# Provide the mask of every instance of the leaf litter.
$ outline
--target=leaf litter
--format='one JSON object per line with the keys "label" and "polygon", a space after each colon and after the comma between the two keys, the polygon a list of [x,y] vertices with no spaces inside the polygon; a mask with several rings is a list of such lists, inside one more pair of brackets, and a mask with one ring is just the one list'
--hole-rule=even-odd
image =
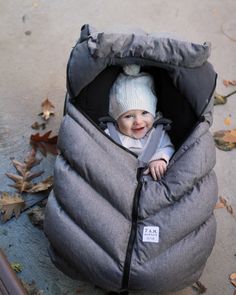
{"label": "leaf litter", "polygon": [[36,207],[32,209],[28,212],[28,216],[29,218],[31,223],[35,226],[42,230],[43,228],[45,212],[45,208],[43,207]]}
{"label": "leaf litter", "polygon": [[224,86],[228,87],[229,86],[236,86],[236,80],[228,80],[224,79],[223,82]]}
{"label": "leaf litter", "polygon": [[37,149],[45,156],[47,156],[47,153],[52,153],[50,154],[57,155],[58,153],[57,144],[57,140],[58,136],[49,137],[52,131],[51,130],[42,135],[38,134],[40,133],[32,134],[30,138],[30,143],[37,151]]}
{"label": "leaf litter", "polygon": [[50,116],[54,115],[54,110],[53,110],[55,107],[47,97],[42,103],[41,105],[42,109],[42,112],[38,115],[41,115],[44,120],[49,120]]}
{"label": "leaf litter", "polygon": [[233,208],[224,197],[220,196],[219,199],[219,200],[216,204],[215,209],[225,208],[229,214],[230,213],[233,217],[235,217],[234,214]]}
{"label": "leaf litter", "polygon": [[236,286],[236,272],[234,273],[232,273],[229,277],[231,283],[235,288]]}
{"label": "leaf litter", "polygon": [[15,182],[15,184],[8,186],[14,187],[19,193],[26,192],[30,193],[34,193],[46,190],[52,186],[53,180],[52,176],[50,176],[41,182],[37,183],[33,183],[32,181],[33,179],[38,177],[44,173],[43,169],[42,171],[31,172],[31,169],[35,166],[39,165],[42,159],[36,158],[36,150],[32,149],[30,153],[27,156],[23,163],[20,162],[15,160],[11,160],[18,174],[6,173],[6,176]]}
{"label": "leaf litter", "polygon": [[236,147],[236,129],[231,129],[233,130],[222,130],[214,132],[213,136],[215,141],[216,147],[224,151],[229,151]]}
{"label": "leaf litter", "polygon": [[230,126],[232,123],[231,114],[230,114],[224,119],[224,123],[226,126]]}
{"label": "leaf litter", "polygon": [[192,286],[192,288],[198,292],[200,294],[202,294],[206,292],[207,288],[199,281],[195,282]]}
{"label": "leaf litter", "polygon": [[43,131],[46,127],[46,123],[38,123],[37,121],[35,122],[31,125],[31,126],[32,129],[39,130],[41,127]]}
{"label": "leaf litter", "polygon": [[21,211],[24,209],[25,205],[25,201],[17,194],[16,194],[12,196],[5,192],[3,192],[0,198],[0,210],[3,214],[2,215],[2,221],[5,222],[11,218],[13,214],[14,214],[16,218],[20,215]]}
{"label": "leaf litter", "polygon": [[228,103],[227,102],[227,98],[236,93],[236,90],[232,92],[227,95],[221,95],[215,92],[214,97],[214,105],[219,105]]}

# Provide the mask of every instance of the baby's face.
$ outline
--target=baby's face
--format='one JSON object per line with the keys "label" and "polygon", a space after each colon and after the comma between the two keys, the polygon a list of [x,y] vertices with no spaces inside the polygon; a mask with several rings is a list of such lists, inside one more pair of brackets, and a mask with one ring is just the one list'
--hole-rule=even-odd
{"label": "baby's face", "polygon": [[136,139],[140,139],[144,137],[149,130],[153,127],[154,119],[153,115],[150,113],[146,111],[142,110],[131,110],[121,115],[117,120],[118,127],[120,132],[128,136]]}

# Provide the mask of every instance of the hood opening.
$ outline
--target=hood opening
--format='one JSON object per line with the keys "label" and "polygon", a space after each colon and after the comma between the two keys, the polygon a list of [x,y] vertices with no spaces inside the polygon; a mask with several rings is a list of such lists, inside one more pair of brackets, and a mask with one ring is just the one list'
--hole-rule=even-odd
{"label": "hood opening", "polygon": [[[155,82],[155,89],[158,100],[157,105],[157,111],[160,111],[163,115],[163,117],[170,119],[172,122],[172,129],[168,132],[173,144],[177,148],[183,141],[197,122],[198,118],[187,99],[182,95],[174,85],[167,71],[161,68],[155,67],[147,67],[143,66],[141,71],[150,73],[153,77]],[[123,71],[121,66],[109,66],[104,70],[90,83],[85,87],[73,101],[75,106],[85,113],[92,121],[95,125],[99,125],[98,119],[102,117],[108,116],[109,102],[109,92],[118,74]]]}

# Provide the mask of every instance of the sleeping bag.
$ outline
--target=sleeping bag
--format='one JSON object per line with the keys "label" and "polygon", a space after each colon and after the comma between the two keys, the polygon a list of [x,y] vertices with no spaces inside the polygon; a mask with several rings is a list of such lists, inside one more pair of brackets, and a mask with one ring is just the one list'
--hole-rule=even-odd
{"label": "sleeping bag", "polygon": [[[199,278],[215,243],[216,223],[213,212],[217,199],[217,182],[213,168],[216,162],[214,141],[209,130],[212,123],[213,95],[216,83],[216,74],[212,66],[207,60],[210,54],[210,43],[195,44],[160,34],[148,34],[139,30],[98,32],[87,24],[81,28],[81,37],[71,52],[67,69],[67,91],[64,117],[59,131],[58,142],[59,154],[55,163],[54,178],[54,188],[49,197],[46,212],[44,230],[50,242],[49,252],[52,260],[61,271],[75,279],[88,281],[105,289],[114,291],[129,290],[143,290],[157,292],[177,291],[196,282]],[[143,175],[143,169],[136,155],[122,146],[106,134],[100,124],[100,118],[108,116],[109,92],[123,65],[136,64],[141,66],[142,71],[150,73],[154,79],[156,93],[158,98],[157,109],[171,122],[171,128],[168,132],[176,151],[170,160],[165,176],[155,182],[150,175]]]}

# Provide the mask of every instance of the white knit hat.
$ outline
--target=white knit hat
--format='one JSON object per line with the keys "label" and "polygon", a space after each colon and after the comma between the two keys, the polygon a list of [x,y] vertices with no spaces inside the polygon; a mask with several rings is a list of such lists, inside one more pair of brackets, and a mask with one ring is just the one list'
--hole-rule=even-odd
{"label": "white knit hat", "polygon": [[154,82],[152,77],[147,73],[141,72],[140,74],[139,71],[140,67],[136,65],[128,65],[123,68],[125,73],[120,73],[114,83],[110,91],[109,111],[109,115],[116,120],[124,113],[130,110],[144,110],[150,112],[155,118],[157,99],[154,89]]}

